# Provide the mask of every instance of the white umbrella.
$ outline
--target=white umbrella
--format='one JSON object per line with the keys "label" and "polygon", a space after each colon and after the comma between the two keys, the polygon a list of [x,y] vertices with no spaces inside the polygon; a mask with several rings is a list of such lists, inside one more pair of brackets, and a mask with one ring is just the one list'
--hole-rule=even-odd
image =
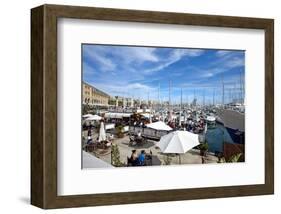
{"label": "white umbrella", "polygon": [[[156,144],[160,149],[163,153],[172,153],[183,154],[185,153],[194,147],[200,144],[198,137],[198,135],[187,131],[175,131],[161,137],[160,141]],[[180,155],[179,158],[179,162],[181,162],[180,159]]]}
{"label": "white umbrella", "polygon": [[162,121],[158,121],[158,122],[151,123],[147,125],[145,125],[149,128],[151,128],[157,130],[171,131],[172,129],[171,127],[167,125],[163,122]]}
{"label": "white umbrella", "polygon": [[99,136],[98,140],[99,142],[104,141],[106,140],[106,136],[104,124],[102,121],[100,125]]}
{"label": "white umbrella", "polygon": [[84,120],[87,121],[100,120],[103,118],[97,115],[93,115],[88,117]]}

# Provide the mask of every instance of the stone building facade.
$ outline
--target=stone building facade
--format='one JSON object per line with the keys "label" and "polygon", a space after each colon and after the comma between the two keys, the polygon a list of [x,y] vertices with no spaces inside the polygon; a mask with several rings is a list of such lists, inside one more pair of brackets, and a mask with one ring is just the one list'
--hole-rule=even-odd
{"label": "stone building facade", "polygon": [[104,106],[108,106],[109,102],[109,100],[110,96],[106,93],[102,91],[87,83],[83,82],[82,93],[82,100],[83,104],[86,104],[92,106],[97,105]]}

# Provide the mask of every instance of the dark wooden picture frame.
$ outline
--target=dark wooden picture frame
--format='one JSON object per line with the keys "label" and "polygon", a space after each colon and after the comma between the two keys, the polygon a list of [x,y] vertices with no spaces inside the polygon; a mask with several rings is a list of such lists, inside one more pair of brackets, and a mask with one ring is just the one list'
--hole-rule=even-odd
{"label": "dark wooden picture frame", "polygon": [[[48,5],[43,5],[31,10],[31,204],[46,209],[55,208],[106,205],[166,201],[212,198],[274,194],[274,75],[273,71],[274,67],[274,21],[270,19],[204,15],[128,10],[70,6]],[[57,196],[57,82],[57,22],[58,18],[68,18],[102,20],[137,22],[169,24],[225,27],[238,28],[261,29],[265,31],[265,119],[265,184],[219,187],[166,190],[117,193],[62,196]]]}

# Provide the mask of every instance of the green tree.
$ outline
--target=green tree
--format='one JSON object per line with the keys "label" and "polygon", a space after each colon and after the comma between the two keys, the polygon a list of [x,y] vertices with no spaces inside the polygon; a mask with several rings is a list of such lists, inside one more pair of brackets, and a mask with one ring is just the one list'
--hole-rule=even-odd
{"label": "green tree", "polygon": [[123,138],[124,136],[124,132],[123,134],[124,128],[122,125],[120,125],[116,127],[116,134],[118,138]]}
{"label": "green tree", "polygon": [[118,146],[114,144],[112,144],[111,149],[111,163],[113,166],[120,167],[125,165],[125,164],[121,162],[120,157],[120,152]]}

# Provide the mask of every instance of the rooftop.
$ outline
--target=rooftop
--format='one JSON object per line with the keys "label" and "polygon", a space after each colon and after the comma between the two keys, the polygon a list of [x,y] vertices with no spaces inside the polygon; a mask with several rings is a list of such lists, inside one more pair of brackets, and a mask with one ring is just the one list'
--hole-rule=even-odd
{"label": "rooftop", "polygon": [[98,89],[95,87],[91,85],[90,84],[83,81],[83,85],[84,84],[92,88],[93,92],[94,90],[95,92],[100,94],[104,96],[110,97],[110,95],[108,95],[108,94],[104,92],[99,89]]}

